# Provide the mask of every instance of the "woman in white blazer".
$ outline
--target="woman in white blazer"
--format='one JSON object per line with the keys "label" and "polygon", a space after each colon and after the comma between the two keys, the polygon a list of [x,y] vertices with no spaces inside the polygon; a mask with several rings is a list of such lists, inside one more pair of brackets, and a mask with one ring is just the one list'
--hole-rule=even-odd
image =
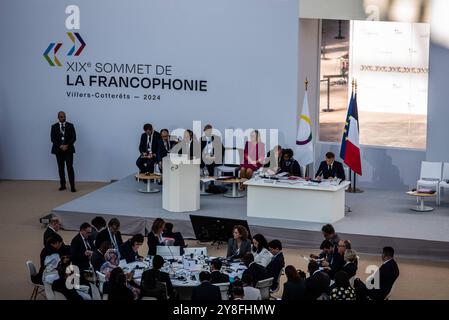
{"label": "woman in white blazer", "polygon": [[272,255],[268,249],[268,243],[264,236],[260,234],[257,234],[253,237],[252,242],[252,249],[254,257],[254,260],[256,263],[265,267],[271,262],[272,256]]}

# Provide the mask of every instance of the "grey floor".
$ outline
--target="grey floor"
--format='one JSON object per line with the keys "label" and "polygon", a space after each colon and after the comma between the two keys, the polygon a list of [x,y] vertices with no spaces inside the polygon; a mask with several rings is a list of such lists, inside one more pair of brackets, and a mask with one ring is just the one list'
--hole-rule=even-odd
{"label": "grey floor", "polygon": [[[416,213],[409,209],[416,204],[416,199],[404,194],[408,190],[400,191],[376,190],[366,190],[361,194],[346,194],[346,200],[352,211],[343,219],[333,224],[340,233],[357,235],[449,242],[449,194],[443,201],[442,205],[429,213]],[[82,221],[89,221],[93,216],[100,215],[107,217],[116,216],[125,222],[124,231],[130,233],[143,231],[155,217],[161,217],[167,220],[176,220],[182,222],[187,226],[189,219],[189,213],[172,213],[162,209],[162,193],[150,194],[137,193],[137,188],[144,188],[144,183],[135,181],[134,176],[129,176],[80,198],[53,209],[53,213],[63,216],[64,227],[68,229],[75,229]],[[320,231],[321,224],[276,219],[276,212],[273,212],[273,219],[247,218],[246,213],[246,198],[234,199],[226,198],[221,195],[201,196],[201,209],[193,214],[218,217],[223,217],[248,220],[249,226],[308,231]],[[297,210],[299,216],[301,208],[291,208]],[[435,203],[430,202],[427,204],[435,207]]]}

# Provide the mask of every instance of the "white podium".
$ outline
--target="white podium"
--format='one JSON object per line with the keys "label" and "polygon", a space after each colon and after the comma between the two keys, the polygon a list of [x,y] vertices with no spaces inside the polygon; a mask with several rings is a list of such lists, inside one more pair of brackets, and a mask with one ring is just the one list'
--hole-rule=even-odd
{"label": "white podium", "polygon": [[182,156],[170,154],[167,157],[163,158],[163,209],[172,212],[192,212],[200,209],[200,160],[188,160],[186,156]]}

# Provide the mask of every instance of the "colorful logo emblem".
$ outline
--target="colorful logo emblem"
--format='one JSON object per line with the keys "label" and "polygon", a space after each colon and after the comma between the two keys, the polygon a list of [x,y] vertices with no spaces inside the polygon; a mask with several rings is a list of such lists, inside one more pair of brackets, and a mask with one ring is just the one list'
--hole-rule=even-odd
{"label": "colorful logo emblem", "polygon": [[[49,45],[43,54],[44,58],[49,64],[51,67],[56,66],[61,67],[62,65],[60,61],[57,56],[58,51],[59,51],[63,44],[62,42],[57,43],[53,42],[49,44]],[[70,50],[68,51],[67,56],[80,56],[86,46],[86,44],[81,36],[78,32],[67,32],[67,34],[73,44]],[[77,41],[80,44],[77,50]],[[52,54],[52,57],[49,55]]]}

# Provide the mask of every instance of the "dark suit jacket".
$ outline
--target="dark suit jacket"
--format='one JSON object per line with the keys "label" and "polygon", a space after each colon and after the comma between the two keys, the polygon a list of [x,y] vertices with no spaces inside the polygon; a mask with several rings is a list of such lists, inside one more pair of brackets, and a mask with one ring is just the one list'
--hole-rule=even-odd
{"label": "dark suit jacket", "polygon": [[281,166],[282,156],[277,157],[273,152],[273,150],[271,150],[267,153],[266,157],[269,161],[265,164],[264,165],[265,168],[280,168]]}
{"label": "dark suit jacket", "polygon": [[[160,158],[160,153],[161,139],[160,134],[156,131],[154,131],[151,145],[151,149],[152,153],[156,154],[156,157],[158,161]],[[148,152],[147,143],[147,135],[144,131],[144,133],[142,133],[139,145],[139,152],[142,153],[146,153]]]}
{"label": "dark suit jacket", "polygon": [[266,268],[268,277],[273,277],[273,283],[271,289],[274,290],[278,287],[278,283],[277,281],[280,273],[282,269],[285,265],[285,262],[284,257],[282,252],[280,252],[277,256],[273,257],[273,258]]}
{"label": "dark suit jacket", "polygon": [[334,279],[334,277],[337,272],[342,270],[345,264],[344,257],[337,252],[339,251],[335,251],[333,255],[329,266],[330,268],[329,275],[331,279]]}
{"label": "dark suit jacket", "polygon": [[160,154],[160,161],[165,157],[167,156],[170,151],[177,143],[177,142],[172,140],[168,140],[168,145],[169,143],[168,150],[166,147],[163,140],[162,141],[162,137],[160,141],[160,149],[159,147]]}
{"label": "dark suit jacket", "polygon": [[[193,139],[191,143],[190,144],[189,150],[188,157],[190,160],[193,159],[195,153],[194,146],[198,146],[199,144],[197,140]],[[183,151],[184,151],[183,148],[185,148],[185,144],[182,142],[176,145],[177,148],[179,148],[178,153],[180,155],[184,154]],[[199,151],[201,151],[200,149]]]}
{"label": "dark suit jacket", "polygon": [[68,145],[68,148],[66,152],[71,153],[75,153],[74,144],[76,140],[76,134],[75,129],[72,123],[66,122],[65,125],[65,130],[64,141],[61,140],[63,136],[60,129],[60,125],[59,122],[52,125],[51,130],[51,135],[52,149],[50,153],[55,154],[58,152],[62,152],[59,147],[62,145]]}
{"label": "dark suit jacket", "polygon": [[46,245],[46,243],[48,239],[51,236],[58,233],[54,231],[54,230],[49,227],[47,227],[44,233],[43,238],[43,243],[45,247]]}
{"label": "dark suit jacket", "polygon": [[69,301],[83,301],[83,298],[77,293],[76,289],[68,289],[65,283],[66,279],[60,278],[59,278],[52,283],[52,287],[53,291],[56,291],[64,295],[65,298]]}
{"label": "dark suit jacket", "polygon": [[207,281],[204,281],[198,286],[194,288],[193,287],[191,300],[194,301],[221,301],[221,295],[219,287],[214,285]]}
{"label": "dark suit jacket", "polygon": [[230,238],[228,242],[227,254],[227,258],[234,258],[238,259],[242,257],[246,253],[251,253],[251,241],[248,239],[244,240],[241,244],[239,253],[237,255],[237,247],[236,242],[234,238]]}
{"label": "dark suit jacket", "polygon": [[210,281],[212,284],[217,283],[225,283],[230,282],[229,276],[219,271],[215,271],[211,272],[211,281]]}
{"label": "dark suit jacket", "polygon": [[322,175],[324,179],[327,179],[331,177],[334,178],[336,177],[342,180],[345,180],[345,174],[344,169],[342,163],[335,161],[334,162],[330,171],[326,162],[327,161],[322,161],[324,162],[321,162],[320,166],[315,176],[317,177]]}
{"label": "dark suit jacket", "polygon": [[121,259],[125,259],[127,263],[135,262],[136,260],[137,262],[140,257],[139,254],[132,249],[131,241],[130,240],[126,240],[120,247],[120,257]]}
{"label": "dark suit jacket", "polygon": [[[224,150],[225,150],[220,137],[212,134],[211,138],[213,146],[212,155],[212,156],[216,156],[218,159],[214,163],[218,165],[218,164],[222,164],[224,159]],[[204,152],[207,142],[203,136],[201,139],[201,155],[202,153],[201,165],[204,166],[205,164],[203,160],[204,155],[205,156]],[[221,152],[217,152],[217,147],[220,151]]]}
{"label": "dark suit jacket", "polygon": [[249,267],[243,272],[242,277],[247,273],[251,274],[251,275],[253,279],[253,286],[255,287],[258,281],[263,280],[269,278],[269,277],[265,268],[262,266],[254,262],[255,263],[251,263]]}
{"label": "dark suit jacket", "polygon": [[322,294],[327,292],[330,284],[330,279],[326,272],[319,271],[314,274],[308,278],[306,280],[306,286],[307,296],[308,300],[317,300]]}
{"label": "dark suit jacket", "polygon": [[347,263],[347,264],[343,266],[342,271],[345,271],[348,275],[349,279],[356,275],[358,269],[356,264],[354,263]]}
{"label": "dark suit jacket", "polygon": [[301,177],[301,168],[299,164],[296,159],[291,158],[290,160],[286,161],[283,159],[281,160],[280,165],[280,173],[286,172],[290,176],[294,176]]}
{"label": "dark suit jacket", "polygon": [[175,240],[173,245],[175,246],[179,246],[180,248],[180,254],[183,255],[184,255],[184,248],[186,247],[184,239],[181,233],[179,232],[164,232],[162,236],[165,238],[172,238]]}
{"label": "dark suit jacket", "polygon": [[393,259],[382,265],[379,269],[379,273],[380,289],[374,289],[368,290],[368,295],[371,299],[379,301],[385,299],[390,292],[396,280],[399,276],[399,269],[396,261]]}
{"label": "dark suit jacket", "polygon": [[141,283],[142,295],[145,296],[153,296],[156,286],[156,282],[165,282],[167,287],[168,294],[169,296],[173,294],[174,290],[168,273],[158,270],[154,269],[150,269],[143,272],[142,277]]}
{"label": "dark suit jacket", "polygon": [[103,254],[98,250],[94,250],[91,259],[91,263],[95,271],[100,271],[101,266],[105,263],[105,259]]}
{"label": "dark suit jacket", "polygon": [[[81,272],[84,270],[89,269],[90,265],[89,263],[89,259],[90,258],[85,255],[86,249],[86,247],[83,240],[81,235],[78,233],[72,240],[70,248],[71,252],[71,256],[72,262],[75,265],[79,267]],[[88,237],[88,242],[91,248],[91,251],[95,251],[95,247],[91,239],[89,238]]]}
{"label": "dark suit jacket", "polygon": [[[111,245],[113,244],[112,240],[109,234],[108,228],[105,228],[97,234],[95,242],[96,247],[99,248],[104,241],[108,241]],[[113,248],[116,249],[120,249],[120,248],[123,243],[122,236],[119,230],[115,235],[116,243],[117,241],[118,248]]]}
{"label": "dark suit jacket", "polygon": [[148,251],[148,255],[152,256],[156,255],[157,251],[157,246],[162,245],[164,245],[164,243],[160,243],[159,240],[159,239],[153,232],[149,232],[147,236]]}
{"label": "dark suit jacket", "polygon": [[305,280],[301,280],[297,282],[289,281],[287,281],[284,285],[283,295],[282,296],[282,300],[291,301],[298,301],[305,300],[306,296],[306,285]]}

